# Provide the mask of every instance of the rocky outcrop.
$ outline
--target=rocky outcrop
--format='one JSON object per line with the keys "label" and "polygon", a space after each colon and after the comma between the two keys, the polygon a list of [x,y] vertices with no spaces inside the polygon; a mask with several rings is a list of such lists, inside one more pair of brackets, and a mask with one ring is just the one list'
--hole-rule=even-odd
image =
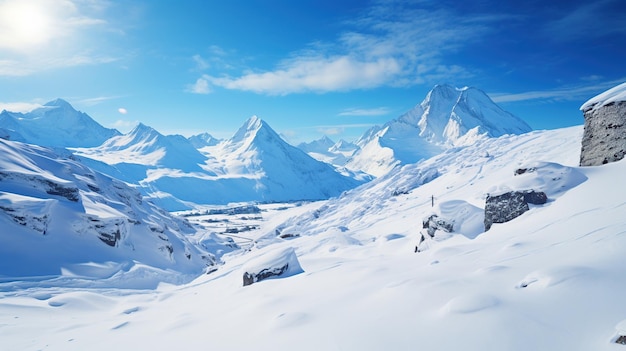
{"label": "rocky outcrop", "polygon": [[303,271],[293,248],[287,248],[287,249],[270,252],[245,264],[243,268],[243,286],[247,286],[260,281],[270,278],[283,278],[304,272]]}
{"label": "rocky outcrop", "polygon": [[597,96],[589,101],[581,107],[584,115],[585,121],[580,160],[580,166],[595,166],[617,161],[623,159],[626,153],[626,100],[626,83]]}
{"label": "rocky outcrop", "polygon": [[538,192],[531,190],[526,191],[513,191],[494,196],[488,195],[486,200],[484,225],[486,231],[490,229],[493,223],[504,223],[518,217],[529,210],[529,204],[543,204],[547,202],[547,195],[543,192]]}
{"label": "rocky outcrop", "polygon": [[423,227],[427,232],[430,237],[434,237],[436,230],[442,230],[449,233],[453,231],[453,224],[454,223],[442,218],[435,214],[434,214],[422,220]]}

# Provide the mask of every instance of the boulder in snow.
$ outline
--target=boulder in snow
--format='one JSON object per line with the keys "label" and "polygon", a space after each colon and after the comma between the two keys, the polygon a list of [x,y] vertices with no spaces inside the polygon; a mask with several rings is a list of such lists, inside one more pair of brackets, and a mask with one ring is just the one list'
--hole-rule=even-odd
{"label": "boulder in snow", "polygon": [[512,191],[497,195],[488,195],[486,200],[484,221],[485,231],[489,230],[493,223],[504,223],[518,217],[529,210],[529,204],[543,204],[547,202],[547,195],[543,192],[538,192],[531,189],[526,191]]}
{"label": "boulder in snow", "polygon": [[250,261],[243,266],[243,287],[269,278],[283,278],[298,274],[303,272],[294,250],[293,247],[281,250],[275,250]]}

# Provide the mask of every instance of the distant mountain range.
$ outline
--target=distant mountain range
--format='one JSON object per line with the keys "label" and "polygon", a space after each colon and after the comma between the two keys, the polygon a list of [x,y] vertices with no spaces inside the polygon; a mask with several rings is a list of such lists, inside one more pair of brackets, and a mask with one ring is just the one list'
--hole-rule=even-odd
{"label": "distant mountain range", "polygon": [[250,117],[230,139],[220,140],[206,133],[187,138],[179,135],[163,135],[154,129],[141,123],[124,136],[116,130],[104,128],[86,114],[76,110],[66,101],[58,99],[28,113],[18,113],[3,111],[0,115],[0,137],[55,148],[69,148],[69,153],[89,167],[133,185],[154,202],[169,210],[180,210],[192,207],[196,204],[224,204],[232,202],[253,201],[265,202],[326,199],[373,179],[368,175],[383,176],[397,165],[414,163],[450,148],[473,144],[480,139],[508,134],[519,134],[532,130],[526,123],[497,106],[485,93],[475,88],[456,88],[446,85],[438,85],[431,90],[422,103],[398,118],[370,129],[355,144],[342,140],[335,142],[327,137],[295,147],[288,144],[265,122],[256,116]]}

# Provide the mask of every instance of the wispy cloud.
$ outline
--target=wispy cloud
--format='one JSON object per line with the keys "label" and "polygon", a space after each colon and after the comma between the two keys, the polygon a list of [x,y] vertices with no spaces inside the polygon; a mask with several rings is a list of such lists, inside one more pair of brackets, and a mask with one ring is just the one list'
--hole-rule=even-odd
{"label": "wispy cloud", "polygon": [[107,27],[107,21],[97,16],[97,12],[102,11],[104,3],[97,3],[89,1],[69,0],[0,0],[0,54],[3,58],[0,62],[0,76],[23,76],[32,74],[39,71],[81,65],[87,65],[113,62],[117,59],[109,54],[104,54],[103,44],[94,33]]}
{"label": "wispy cloud", "polygon": [[0,102],[0,111],[4,110],[12,112],[23,112],[21,113],[29,112],[33,110],[42,106],[42,104],[33,102]]}
{"label": "wispy cloud", "polygon": [[93,106],[108,101],[121,98],[123,96],[97,96],[99,97],[86,98],[80,99],[75,101],[76,104],[88,106]]}
{"label": "wispy cloud", "polygon": [[589,99],[595,95],[626,81],[626,77],[619,80],[616,80],[604,82],[598,82],[594,84],[560,87],[552,89],[546,90],[531,91],[518,93],[495,93],[489,94],[493,101],[498,103],[507,102],[515,102],[531,100],[564,101],[571,101]]}
{"label": "wispy cloud", "polygon": [[448,9],[427,8],[428,2],[413,3],[388,1],[377,4],[355,20],[345,23],[348,29],[337,35],[334,42],[316,42],[282,60],[272,70],[253,69],[238,75],[203,75],[194,85],[202,84],[200,91],[208,93],[211,86],[271,95],[282,95],[307,92],[320,93],[374,88],[384,86],[409,86],[455,76],[471,76],[470,72],[459,66],[450,66],[442,63],[442,56],[472,41],[488,30],[487,24],[503,19],[496,16],[473,17],[454,13]]}
{"label": "wispy cloud", "polygon": [[346,109],[339,113],[338,112],[338,116],[381,116],[389,114],[392,111],[387,107],[379,107],[375,108],[371,108],[367,109],[361,108],[352,108]]}

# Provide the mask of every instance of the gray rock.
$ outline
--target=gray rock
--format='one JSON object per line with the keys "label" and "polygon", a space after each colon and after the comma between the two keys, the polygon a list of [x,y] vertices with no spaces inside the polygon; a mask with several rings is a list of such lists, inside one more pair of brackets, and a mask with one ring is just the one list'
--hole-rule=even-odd
{"label": "gray rock", "polygon": [[543,192],[539,192],[532,190],[527,190],[525,191],[513,191],[494,196],[488,195],[486,200],[484,225],[486,231],[490,229],[493,223],[505,223],[519,216],[529,210],[529,204],[545,204],[547,201],[547,195]]}
{"label": "gray rock", "polygon": [[263,280],[273,276],[280,276],[287,271],[289,267],[288,262],[284,266],[264,269],[257,273],[244,272],[243,279],[243,286],[251,285],[252,284]]}
{"label": "gray rock", "polygon": [[422,220],[423,225],[423,229],[426,229],[429,236],[434,237],[436,230],[442,230],[449,233],[453,231],[453,224],[445,219],[442,218],[435,214],[434,214]]}
{"label": "gray rock", "polygon": [[593,166],[600,165],[621,160],[626,153],[626,102],[615,102],[600,106],[592,105],[583,110],[585,121],[580,160],[580,166]]}

